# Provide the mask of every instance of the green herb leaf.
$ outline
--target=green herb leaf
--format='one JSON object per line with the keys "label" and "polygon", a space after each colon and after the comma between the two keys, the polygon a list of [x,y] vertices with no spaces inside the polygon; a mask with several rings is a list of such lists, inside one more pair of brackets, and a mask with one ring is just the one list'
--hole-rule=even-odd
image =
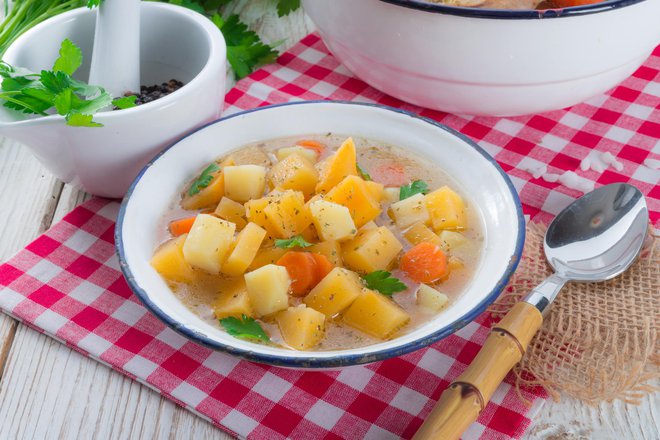
{"label": "green herb leaf", "polygon": [[362,179],[366,181],[370,181],[372,180],[371,177],[367,171],[362,168],[359,164],[360,163],[356,163],[356,165],[358,172],[362,178]]}
{"label": "green herb leaf", "polygon": [[312,243],[307,242],[300,234],[290,239],[275,239],[275,246],[282,249],[289,249],[298,247],[303,248],[307,247],[312,246]]}
{"label": "green herb leaf", "polygon": [[120,109],[126,109],[131,108],[136,106],[137,95],[130,95],[125,97],[114,99],[111,104]]}
{"label": "green herb leaf", "polygon": [[254,319],[243,314],[241,319],[233,317],[229,317],[221,319],[219,321],[223,328],[231,335],[237,338],[252,340],[256,340],[268,343],[270,339],[259,323],[257,323]]}
{"label": "green herb leaf", "polygon": [[100,5],[103,0],[88,0],[87,3],[87,7],[91,9],[92,9],[95,7],[101,6]]}
{"label": "green herb leaf", "polygon": [[188,195],[193,196],[201,191],[201,189],[206,188],[212,182],[214,177],[213,174],[221,169],[215,162],[209,165],[206,169],[204,169],[197,179],[192,183],[188,191]]}
{"label": "green herb leaf", "polygon": [[278,16],[281,17],[287,15],[293,11],[298,9],[300,6],[300,0],[277,0],[277,8]]}
{"label": "green herb leaf", "polygon": [[399,198],[401,200],[408,198],[416,194],[426,194],[428,191],[428,186],[425,181],[420,180],[416,180],[411,183],[407,185],[400,187]]}
{"label": "green herb leaf", "polygon": [[101,127],[104,125],[93,121],[93,116],[86,114],[75,113],[69,114],[66,118],[67,124],[71,126],[80,127]]}
{"label": "green herb leaf", "polygon": [[370,273],[362,277],[369,289],[375,290],[386,296],[390,296],[394,293],[403,291],[407,289],[407,286],[396,277],[392,277],[390,272],[381,270]]}
{"label": "green herb leaf", "polygon": [[62,115],[66,115],[70,113],[72,108],[73,93],[70,88],[64,90],[55,97],[53,102],[58,114]]}
{"label": "green herb leaf", "polygon": [[65,39],[61,44],[59,54],[59,58],[54,62],[53,71],[58,72],[63,72],[69,75],[72,75],[79,68],[82,63],[82,50],[68,39]]}

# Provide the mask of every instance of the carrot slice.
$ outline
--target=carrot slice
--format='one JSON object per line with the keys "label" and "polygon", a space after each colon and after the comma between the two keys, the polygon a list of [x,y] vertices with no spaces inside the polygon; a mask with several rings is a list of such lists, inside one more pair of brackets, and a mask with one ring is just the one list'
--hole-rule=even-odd
{"label": "carrot slice", "polygon": [[184,218],[171,221],[168,226],[169,231],[173,236],[177,237],[186,233],[190,231],[195,220],[196,216]]}
{"label": "carrot slice", "polygon": [[331,272],[334,267],[328,258],[324,255],[315,253],[311,253],[311,254],[315,261],[315,267],[316,277],[315,282],[313,287],[321,281],[327,274]]}
{"label": "carrot slice", "polygon": [[447,271],[447,258],[443,251],[437,246],[428,242],[422,242],[417,245],[404,254],[399,265],[400,269],[407,273],[409,277],[415,281],[423,283],[429,283],[437,280],[443,277]]}
{"label": "carrot slice", "polygon": [[285,267],[292,281],[290,288],[291,294],[298,297],[303,296],[309,292],[314,284],[316,277],[316,262],[311,253],[305,252],[289,251],[278,260],[276,264]]}
{"label": "carrot slice", "polygon": [[311,140],[301,140],[296,143],[297,146],[300,146],[314,151],[320,156],[322,155],[326,148],[327,147],[323,144],[317,141]]}

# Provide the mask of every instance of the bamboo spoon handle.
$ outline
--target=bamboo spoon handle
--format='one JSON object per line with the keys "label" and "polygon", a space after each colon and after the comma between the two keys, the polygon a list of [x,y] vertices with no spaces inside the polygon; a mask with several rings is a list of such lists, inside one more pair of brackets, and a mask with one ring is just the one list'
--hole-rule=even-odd
{"label": "bamboo spoon handle", "polygon": [[543,319],[538,309],[529,303],[519,301],[491,331],[484,345],[465,372],[444,391],[435,407],[413,438],[413,440],[448,440],[459,439],[462,434],[476,419],[511,368],[520,361],[529,343],[540,327]]}

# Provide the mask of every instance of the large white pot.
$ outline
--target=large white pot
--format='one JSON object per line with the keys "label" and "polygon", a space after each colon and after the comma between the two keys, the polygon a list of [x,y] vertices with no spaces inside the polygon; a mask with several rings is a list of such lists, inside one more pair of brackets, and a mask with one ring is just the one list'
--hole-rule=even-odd
{"label": "large white pot", "polygon": [[305,10],[317,26],[326,44],[342,63],[357,76],[379,90],[408,102],[429,108],[462,114],[509,116],[542,112],[571,106],[608,90],[632,74],[660,42],[660,0],[613,0],[594,5],[550,11],[499,11],[452,7],[414,0],[303,0]]}
{"label": "large white pot", "polygon": [[[222,34],[214,24],[204,16],[185,8],[161,3],[143,2],[141,14],[141,82],[145,85],[157,84],[174,78],[184,82],[185,86],[166,97],[131,109],[98,113],[93,119],[105,126],[98,128],[84,128],[67,126],[62,116],[54,115],[43,117],[29,118],[0,106],[0,135],[10,137],[24,143],[44,165],[61,180],[81,187],[92,194],[109,197],[122,197],[141,168],[159,151],[184,134],[220,116],[224,100],[226,48]],[[86,81],[88,76],[94,35],[96,10],[82,8],[54,17],[34,27],[14,42],[3,57],[6,62],[38,72],[42,69],[51,69],[63,39],[68,38],[83,50],[84,63],[75,76]]]}

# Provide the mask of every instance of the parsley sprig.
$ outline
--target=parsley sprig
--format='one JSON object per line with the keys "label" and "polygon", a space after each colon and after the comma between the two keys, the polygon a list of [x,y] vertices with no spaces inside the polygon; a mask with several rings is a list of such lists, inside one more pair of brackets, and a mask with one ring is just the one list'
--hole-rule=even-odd
{"label": "parsley sprig", "polygon": [[192,183],[188,190],[188,195],[193,196],[197,194],[204,188],[208,187],[213,180],[214,176],[212,175],[216,172],[220,170],[220,166],[214,162],[204,169],[201,173]]}
{"label": "parsley sprig", "polygon": [[222,326],[230,335],[240,339],[255,340],[268,343],[270,342],[270,338],[258,322],[257,323],[254,319],[243,314],[241,319],[234,317],[229,317],[218,320]]}
{"label": "parsley sprig", "polygon": [[392,296],[394,293],[403,291],[407,289],[407,285],[402,282],[397,277],[392,277],[390,272],[382,270],[378,270],[365,275],[362,277],[365,283],[367,288],[377,291],[386,296]]}
{"label": "parsley sprig", "polygon": [[289,249],[299,247],[303,248],[307,247],[312,246],[312,243],[307,242],[300,234],[289,239],[275,239],[275,246],[282,249]]}
{"label": "parsley sprig", "polygon": [[428,187],[427,183],[421,180],[415,180],[409,184],[400,187],[399,200],[403,200],[412,196],[416,194],[426,194],[428,191]]}
{"label": "parsley sprig", "polygon": [[358,164],[360,163],[356,163],[356,167],[359,174],[362,179],[366,181],[371,181],[372,179],[369,173]]}

